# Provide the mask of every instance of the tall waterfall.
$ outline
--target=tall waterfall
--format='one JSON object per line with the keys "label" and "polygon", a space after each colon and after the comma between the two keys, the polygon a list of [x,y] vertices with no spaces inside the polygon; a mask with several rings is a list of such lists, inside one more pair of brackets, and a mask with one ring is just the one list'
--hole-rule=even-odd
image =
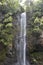
{"label": "tall waterfall", "polygon": [[21,18],[20,25],[21,29],[20,34],[20,65],[26,65],[26,12],[22,13],[21,14]]}

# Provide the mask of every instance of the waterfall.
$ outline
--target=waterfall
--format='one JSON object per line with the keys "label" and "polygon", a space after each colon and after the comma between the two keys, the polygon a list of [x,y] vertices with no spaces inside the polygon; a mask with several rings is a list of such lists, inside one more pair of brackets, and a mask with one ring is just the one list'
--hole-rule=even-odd
{"label": "waterfall", "polygon": [[20,25],[21,29],[20,34],[20,65],[26,65],[26,12],[22,13],[21,14],[21,18]]}
{"label": "waterfall", "polygon": [[17,63],[14,65],[30,65],[29,61],[26,60],[26,12],[25,12],[21,13],[21,14],[17,16],[18,20],[18,24],[19,23],[18,25],[19,33],[17,37],[18,39],[16,46],[17,44]]}

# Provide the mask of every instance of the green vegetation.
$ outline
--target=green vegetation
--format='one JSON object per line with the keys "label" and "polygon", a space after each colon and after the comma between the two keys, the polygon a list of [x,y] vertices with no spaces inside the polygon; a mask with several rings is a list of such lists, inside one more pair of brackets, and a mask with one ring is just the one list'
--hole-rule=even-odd
{"label": "green vegetation", "polygon": [[[6,56],[6,52],[7,53],[9,49],[8,48],[10,45],[12,48],[13,40],[13,39],[17,32],[17,27],[15,23],[15,26],[13,26],[13,22],[16,22],[16,16],[15,16],[18,10],[19,3],[18,5],[18,0],[15,1],[15,0],[14,1],[10,0],[0,0],[0,65],[1,65],[1,64],[4,60]],[[6,48],[7,48],[7,49],[6,50]]]}
{"label": "green vegetation", "polygon": [[32,63],[34,64],[35,63],[41,65],[43,65],[43,52],[36,52],[38,53],[34,52],[36,53],[31,54]]}
{"label": "green vegetation", "polygon": [[20,5],[18,0],[12,0],[14,1],[10,0],[0,0],[0,51],[1,49],[0,54],[0,63],[2,60],[3,62],[6,56],[6,48],[10,46],[11,44],[11,48],[13,46],[14,47],[15,42],[14,42],[16,35],[18,32],[17,21],[18,23],[17,17],[17,13],[25,12],[24,11],[25,8],[24,8],[25,6],[26,8],[27,16],[27,43],[28,41],[27,46],[28,50],[27,55],[30,51],[30,57],[31,55],[32,62],[37,63],[38,61],[38,63],[42,61],[43,63],[43,52],[40,51],[43,51],[43,42],[41,38],[41,37],[43,30],[43,0],[40,0],[36,2],[30,2],[30,6],[27,4],[25,4],[24,7],[22,7],[20,6],[22,5]]}
{"label": "green vegetation", "polygon": [[4,60],[6,56],[5,57],[6,53],[6,50],[4,48],[1,52],[0,50],[0,60],[1,62],[4,61]]}
{"label": "green vegetation", "polygon": [[35,65],[39,64],[37,65],[43,65],[43,43],[42,39],[43,41],[43,36],[41,38],[41,35],[43,35],[42,32],[43,32],[43,6],[42,8],[43,4],[43,0],[40,1],[40,0],[36,3],[32,2],[31,3],[29,8],[27,5],[27,19],[28,17],[27,26],[28,24],[27,33],[27,40],[28,42],[27,47],[29,51],[27,53],[31,52],[30,53],[31,60],[33,64],[33,65],[37,64]]}

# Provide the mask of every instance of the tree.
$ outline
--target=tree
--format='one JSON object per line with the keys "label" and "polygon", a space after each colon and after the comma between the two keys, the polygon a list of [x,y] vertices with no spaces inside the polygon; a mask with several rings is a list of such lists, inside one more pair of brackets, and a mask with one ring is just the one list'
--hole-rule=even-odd
{"label": "tree", "polygon": [[[30,47],[28,48],[33,48],[31,46],[33,45],[34,46],[33,49],[35,48],[35,45],[39,43],[38,41],[40,38],[41,33],[42,35],[43,27],[43,9],[42,4],[43,6],[43,0],[40,1],[40,0],[36,3],[30,2],[33,4],[29,4],[31,5],[26,8],[28,8],[27,11],[27,40],[28,38],[27,42],[28,40],[28,45],[26,45]],[[35,39],[35,43],[34,41]],[[29,42],[30,40],[30,44]]]}
{"label": "tree", "polygon": [[[2,41],[5,45],[6,44],[12,43],[13,34],[12,31],[13,33],[16,29],[13,28],[13,20],[15,23],[15,19],[14,19],[17,12],[19,7],[18,0],[15,1],[15,0],[14,1],[10,0],[0,0],[0,16],[1,14],[0,21],[0,44]],[[14,18],[13,17],[14,15]],[[14,31],[13,32],[13,30],[14,30]]]}

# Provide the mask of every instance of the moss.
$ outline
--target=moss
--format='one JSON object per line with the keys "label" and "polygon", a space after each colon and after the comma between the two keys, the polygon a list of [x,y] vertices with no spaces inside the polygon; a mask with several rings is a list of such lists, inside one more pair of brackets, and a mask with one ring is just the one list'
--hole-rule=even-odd
{"label": "moss", "polygon": [[43,52],[36,52],[31,54],[32,60],[33,61],[35,62],[34,59],[38,62],[43,62]]}
{"label": "moss", "polygon": [[6,56],[6,50],[4,48],[1,52],[0,50],[0,63],[2,60],[3,62]]}

